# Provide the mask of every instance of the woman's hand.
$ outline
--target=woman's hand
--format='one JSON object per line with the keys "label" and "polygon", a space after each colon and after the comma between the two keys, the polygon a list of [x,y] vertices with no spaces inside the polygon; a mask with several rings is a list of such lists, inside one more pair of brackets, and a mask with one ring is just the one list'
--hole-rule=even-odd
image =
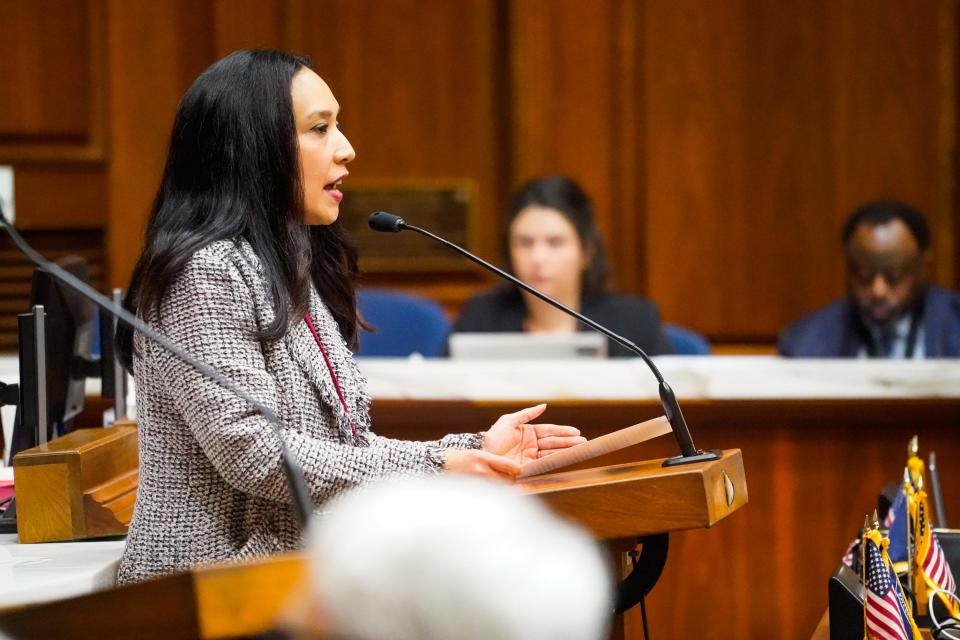
{"label": "woman's hand", "polygon": [[513,482],[521,470],[521,465],[512,459],[497,455],[484,450],[466,449],[453,449],[444,450],[444,467],[446,471],[462,473],[484,477],[492,479]]}
{"label": "woman's hand", "polygon": [[569,426],[548,424],[527,424],[542,414],[546,408],[545,403],[513,413],[501,416],[493,426],[485,433],[483,447],[485,451],[514,460],[521,465],[559,450],[585,442],[578,429]]}

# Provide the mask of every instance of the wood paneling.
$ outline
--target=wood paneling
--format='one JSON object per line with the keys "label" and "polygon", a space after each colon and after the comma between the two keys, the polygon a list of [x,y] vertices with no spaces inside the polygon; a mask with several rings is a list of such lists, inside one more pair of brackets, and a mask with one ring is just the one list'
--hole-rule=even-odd
{"label": "wood paneling", "polygon": [[569,0],[539,0],[510,3],[510,108],[511,136],[508,143],[513,173],[511,188],[539,175],[566,174],[578,181],[592,197],[601,229],[610,240],[617,283],[626,290],[639,290],[642,281],[641,254],[636,251],[636,239],[642,235],[643,213],[637,207],[643,187],[636,179],[641,147],[638,90],[636,32],[640,11],[632,1],[608,0],[586,4]]}
{"label": "wood paneling", "polygon": [[941,38],[938,22],[943,3],[920,3],[907,16],[899,3],[818,2],[790,4],[749,1],[707,4],[648,2],[644,19],[644,73],[646,112],[647,261],[651,295],[661,303],[665,317],[724,339],[771,339],[786,322],[842,293],[843,265],[838,236],[843,219],[857,202],[878,197],[898,197],[918,204],[936,225],[937,248],[949,247],[952,230],[940,196],[945,151],[954,144],[940,132],[943,86],[941,48],[952,40]]}
{"label": "wood paneling", "polygon": [[[502,180],[500,145],[506,130],[508,112],[498,91],[498,62],[504,53],[496,48],[500,16],[497,3],[480,0],[452,3],[441,0],[389,0],[372,5],[345,1],[330,1],[319,6],[302,0],[291,2],[289,29],[290,47],[311,57],[318,73],[328,81],[341,106],[341,120],[358,156],[349,169],[354,176],[369,180],[388,178],[467,178],[477,185],[476,213],[479,220],[478,249],[490,258],[496,255]],[[343,185],[349,199],[350,179]]]}
{"label": "wood paneling", "polygon": [[[652,638],[808,639],[827,604],[827,581],[867,515],[875,508],[879,491],[902,474],[908,439],[918,433],[923,455],[934,449],[938,456],[947,511],[953,514],[960,490],[960,475],[946,472],[945,461],[960,456],[960,442],[954,430],[960,422],[960,403],[953,399],[874,399],[870,400],[686,401],[682,407],[698,447],[708,449],[737,447],[742,450],[749,504],[711,529],[672,533],[666,570],[647,601]],[[517,399],[511,402],[375,400],[371,419],[379,434],[394,438],[433,439],[446,433],[451,423],[468,432],[534,400]],[[588,439],[616,427],[663,414],[656,401],[551,402],[545,418],[558,424],[576,424]],[[675,440],[665,436],[640,445],[643,460],[677,455]]]}
{"label": "wood paneling", "polygon": [[[82,28],[88,20],[87,2],[59,2],[55,0],[12,0],[4,5],[4,27],[0,27],[5,50],[0,60],[0,81],[5,99],[0,102],[0,134],[4,140],[30,138],[81,140],[86,136],[90,109],[90,54],[87,29]],[[51,21],[46,18],[54,13],[59,13],[61,19]]]}
{"label": "wood paneling", "polygon": [[[850,208],[867,197],[894,196],[913,201],[927,213],[934,231],[936,282],[960,283],[954,255],[960,231],[955,191],[957,7],[951,0],[919,2],[906,15],[897,0],[789,3],[601,0],[587,7],[571,0],[472,0],[468,2],[385,0],[374,5],[336,0],[169,0],[153,3],[83,0],[27,2],[15,0],[0,27],[11,52],[0,61],[0,90],[18,98],[0,103],[0,162],[15,162],[20,222],[29,228],[106,227],[112,284],[125,285],[137,253],[147,211],[157,186],[176,102],[197,73],[217,58],[238,48],[278,46],[310,55],[341,101],[345,128],[359,154],[350,171],[363,180],[463,179],[477,184],[477,249],[496,260],[505,199],[520,182],[536,175],[564,172],[581,181],[594,197],[620,290],[651,295],[666,318],[702,331],[715,340],[768,344],[786,322],[842,293],[842,257],[836,235]],[[492,279],[475,272],[398,278],[382,273],[368,281],[439,294],[451,308]]]}
{"label": "wood paneling", "polygon": [[103,140],[105,134],[103,0],[13,0],[3,5],[4,18],[0,23],[0,39],[4,44],[4,55],[0,57],[0,162],[97,162],[103,159]]}
{"label": "wood paneling", "polygon": [[185,0],[151,3],[132,3],[121,0],[108,0],[109,62],[111,132],[109,150],[111,165],[107,185],[109,211],[107,237],[111,286],[126,287],[142,246],[142,240],[149,209],[161,177],[174,113],[179,99],[192,81],[215,57],[212,5]]}
{"label": "wood paneling", "polygon": [[247,48],[275,48],[282,47],[285,3],[280,0],[213,0],[213,23],[215,34],[216,58],[223,57],[236,50]]}
{"label": "wood paneling", "polygon": [[103,164],[75,163],[67,164],[31,163],[17,166],[15,173],[16,223],[19,229],[43,229],[52,230],[77,228],[102,229],[107,219],[107,194],[106,190],[107,170]]}

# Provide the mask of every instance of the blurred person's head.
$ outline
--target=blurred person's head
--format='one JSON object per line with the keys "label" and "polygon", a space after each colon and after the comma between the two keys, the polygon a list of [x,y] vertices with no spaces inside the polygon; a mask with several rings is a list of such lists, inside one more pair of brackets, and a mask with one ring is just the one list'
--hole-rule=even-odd
{"label": "blurred person's head", "polygon": [[506,241],[506,257],[514,274],[548,295],[567,300],[598,295],[605,291],[608,274],[607,258],[602,236],[594,218],[591,200],[577,183],[563,175],[532,180],[523,186],[512,198],[508,211]]}
{"label": "blurred person's head", "polygon": [[328,514],[314,523],[310,549],[312,583],[325,628],[331,637],[352,640],[487,640],[591,640],[605,637],[613,607],[610,577],[597,544],[581,529],[554,516],[540,501],[508,487],[469,477],[442,477],[390,480],[345,496],[332,504]]}
{"label": "blurred person's head", "polygon": [[876,326],[888,326],[909,314],[916,308],[924,292],[926,271],[931,260],[929,230],[922,214],[908,205],[897,201],[878,201],[862,205],[853,212],[845,224],[842,236],[847,262],[847,279],[848,291],[864,320]]}

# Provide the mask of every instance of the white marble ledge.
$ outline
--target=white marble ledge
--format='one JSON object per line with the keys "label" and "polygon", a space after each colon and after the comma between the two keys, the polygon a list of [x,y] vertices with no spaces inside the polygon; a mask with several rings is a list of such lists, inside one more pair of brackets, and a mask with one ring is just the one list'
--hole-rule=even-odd
{"label": "white marble ledge", "polygon": [[18,544],[16,534],[0,534],[0,607],[18,606],[78,596],[113,587],[125,542],[121,539],[97,540],[74,542],[34,544]]}
{"label": "white marble ledge", "polygon": [[[960,398],[960,360],[897,361],[785,359],[774,356],[663,356],[653,359],[679,398],[719,400],[764,399]],[[423,359],[392,359],[360,358],[360,368],[368,380],[370,394],[374,399],[493,400],[582,399],[586,400],[653,399],[658,397],[656,380],[641,360],[465,360]]]}

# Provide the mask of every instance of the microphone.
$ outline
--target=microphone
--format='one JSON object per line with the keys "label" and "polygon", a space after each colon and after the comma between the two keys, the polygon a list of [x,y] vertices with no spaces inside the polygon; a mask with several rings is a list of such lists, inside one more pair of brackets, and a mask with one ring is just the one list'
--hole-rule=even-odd
{"label": "microphone", "polygon": [[398,233],[404,230],[410,230],[425,236],[442,244],[471,261],[490,271],[576,319],[641,357],[658,381],[660,398],[665,415],[671,426],[682,455],[665,460],[663,464],[667,466],[712,460],[720,457],[718,451],[703,451],[696,448],[673,391],[649,356],[636,344],[585,316],[573,310],[527,284],[510,274],[459,246],[426,230],[406,223],[401,217],[382,211],[370,213],[368,221],[370,228],[376,231]]}
{"label": "microphone", "polygon": [[0,204],[0,225],[8,234],[18,249],[33,263],[50,273],[58,280],[125,324],[138,331],[176,357],[246,402],[268,421],[275,433],[281,448],[281,462],[294,503],[294,512],[302,530],[306,530],[313,510],[313,506],[303,473],[283,439],[279,418],[271,409],[255,399],[236,383],[220,374],[217,370],[186,352],[183,348],[154,330],[139,318],[54,263],[47,260],[27,243],[7,220]]}

